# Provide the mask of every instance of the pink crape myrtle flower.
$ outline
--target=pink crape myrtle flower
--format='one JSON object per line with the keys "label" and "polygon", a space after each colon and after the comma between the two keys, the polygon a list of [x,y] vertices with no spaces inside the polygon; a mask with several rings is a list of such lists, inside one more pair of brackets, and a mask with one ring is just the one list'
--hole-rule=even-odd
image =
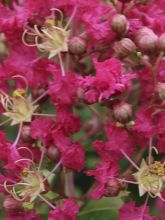
{"label": "pink crape myrtle flower", "polygon": [[62,205],[60,208],[60,206],[56,206],[56,208],[54,210],[50,211],[48,216],[48,220],[52,220],[57,219],[62,220],[66,219],[64,220],[77,220],[76,214],[77,214],[79,210],[79,206],[78,205],[74,203],[73,199],[70,198],[70,199],[65,200]]}
{"label": "pink crape myrtle flower", "polygon": [[128,83],[131,78],[130,74],[128,79],[128,75],[122,75],[122,66],[119,60],[114,58],[107,60],[103,62],[99,62],[95,59],[93,60],[96,71],[96,76],[88,76],[83,79],[83,87],[85,91],[85,97],[89,103],[101,102],[102,100],[106,100],[116,93],[123,93],[126,89],[128,85]]}
{"label": "pink crape myrtle flower", "polygon": [[159,218],[155,217],[151,217],[149,214],[149,208],[145,206],[136,207],[135,203],[133,202],[129,202],[125,204],[120,208],[119,215],[119,220],[132,220],[130,219],[139,220],[156,220]]}
{"label": "pink crape myrtle flower", "polygon": [[96,170],[91,170],[87,171],[87,175],[90,176],[94,176],[97,182],[97,184],[93,191],[91,195],[93,199],[99,199],[104,196],[108,196],[109,193],[107,189],[108,185],[108,184],[111,180],[117,178],[119,174],[118,173],[119,167],[115,164],[108,162],[103,162],[101,163],[96,165]]}
{"label": "pink crape myrtle flower", "polygon": [[[152,216],[153,208],[150,204],[151,198],[164,200],[165,164],[165,32],[165,0],[52,0],[0,0],[0,151],[0,186],[2,210],[7,220],[40,220],[46,216],[48,220],[78,220],[89,214],[97,220],[97,211],[101,209],[101,215],[108,207],[111,214],[111,205],[113,201],[122,199],[124,195],[123,204],[114,218],[120,220],[157,220]],[[163,211],[159,203],[154,209],[157,214],[161,208],[160,216],[163,220]],[[107,202],[106,207],[99,207],[102,202]],[[133,183],[135,187],[128,186]],[[110,214],[107,218],[113,218]]]}

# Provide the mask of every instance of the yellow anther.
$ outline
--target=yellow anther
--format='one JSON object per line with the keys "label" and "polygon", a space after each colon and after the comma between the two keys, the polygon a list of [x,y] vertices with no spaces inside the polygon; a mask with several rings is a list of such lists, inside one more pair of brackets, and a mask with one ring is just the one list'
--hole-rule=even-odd
{"label": "yellow anther", "polygon": [[46,19],[45,21],[45,25],[48,26],[54,26],[55,25],[55,21],[52,19]]}
{"label": "yellow anther", "polygon": [[26,168],[22,170],[21,175],[23,177],[27,177],[29,172],[30,171]]}
{"label": "yellow anther", "polygon": [[154,161],[149,168],[150,172],[159,176],[164,176],[165,174],[165,168],[163,164],[159,161]]}
{"label": "yellow anther", "polygon": [[15,91],[14,89],[13,96],[14,97],[20,97],[21,95],[21,97],[25,96],[26,92],[24,89],[16,89]]}

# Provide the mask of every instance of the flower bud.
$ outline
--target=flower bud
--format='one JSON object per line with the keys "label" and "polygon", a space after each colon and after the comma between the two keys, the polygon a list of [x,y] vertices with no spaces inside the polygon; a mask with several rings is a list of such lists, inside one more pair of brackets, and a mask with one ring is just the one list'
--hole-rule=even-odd
{"label": "flower bud", "polygon": [[120,34],[125,33],[128,29],[129,24],[127,19],[124,15],[120,14],[117,14],[113,16],[111,23],[111,27],[113,31]]}
{"label": "flower bud", "polygon": [[119,181],[115,179],[110,179],[107,184],[106,187],[106,196],[108,196],[113,197],[118,195],[121,189],[121,185]]}
{"label": "flower bud", "polygon": [[165,50],[165,33],[164,33],[159,37],[158,41],[158,45],[159,49],[163,50],[164,52]]}
{"label": "flower bud", "polygon": [[79,55],[82,54],[86,51],[87,45],[85,40],[78,36],[75,36],[70,39],[68,45],[69,43],[69,50],[71,53]]}
{"label": "flower bud", "polygon": [[133,41],[128,38],[123,38],[122,40],[115,43],[114,45],[114,49],[116,53],[120,56],[127,56],[131,54],[131,53],[135,53],[136,51],[136,46]]}
{"label": "flower bud", "polygon": [[21,137],[23,140],[23,141],[27,142],[31,141],[30,130],[30,126],[28,125],[23,125],[21,132]]}
{"label": "flower bud", "polygon": [[59,160],[60,154],[58,150],[54,145],[50,145],[50,146],[47,151],[47,154],[51,161],[56,162]]}
{"label": "flower bud", "polygon": [[121,102],[123,103],[120,103],[114,106],[113,111],[115,119],[120,122],[128,122],[130,119],[132,115],[132,106],[129,104],[125,102]]}
{"label": "flower bud", "polygon": [[157,49],[158,41],[158,37],[151,29],[144,27],[137,31],[135,38],[135,40],[139,48],[144,52],[153,52]]}
{"label": "flower bud", "polygon": [[165,100],[165,83],[158,82],[156,89],[161,100]]}
{"label": "flower bud", "polygon": [[11,196],[9,195],[10,196],[6,196],[4,199],[3,203],[3,207],[6,209],[16,209],[20,207],[21,206],[21,202],[16,200]]}

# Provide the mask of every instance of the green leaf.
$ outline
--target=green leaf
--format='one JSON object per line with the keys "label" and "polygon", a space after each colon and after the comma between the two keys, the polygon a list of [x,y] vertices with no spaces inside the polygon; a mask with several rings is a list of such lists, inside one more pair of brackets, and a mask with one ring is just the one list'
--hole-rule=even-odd
{"label": "green leaf", "polygon": [[94,201],[93,200],[89,202],[87,206],[79,213],[78,218],[80,220],[117,220],[118,218],[118,209],[121,207],[123,203],[123,202],[119,195],[118,197],[104,198],[100,200]]}

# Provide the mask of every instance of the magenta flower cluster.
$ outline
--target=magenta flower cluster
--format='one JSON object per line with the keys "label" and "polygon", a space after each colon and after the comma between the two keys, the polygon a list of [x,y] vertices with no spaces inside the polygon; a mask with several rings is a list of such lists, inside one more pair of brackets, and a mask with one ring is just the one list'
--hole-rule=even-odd
{"label": "magenta flower cluster", "polygon": [[[4,215],[6,220],[37,220],[42,219],[41,206],[46,206],[46,215],[48,220],[77,220],[90,200],[100,200],[104,197],[120,197],[124,191],[127,196],[127,201],[123,199],[123,204],[118,211],[118,220],[155,220],[159,218],[151,216],[151,205],[153,201],[161,219],[163,219],[165,171],[165,31],[165,0],[20,0],[0,0],[0,127],[0,190],[2,194]],[[84,175],[84,187],[81,191],[76,184],[75,177],[80,174]],[[90,159],[88,154],[90,150],[97,160],[93,168],[87,165]],[[133,183],[139,192],[138,197],[142,197],[143,202],[138,204],[135,198]],[[85,192],[87,178],[92,179],[92,183]],[[107,220],[112,218],[107,216]]]}

